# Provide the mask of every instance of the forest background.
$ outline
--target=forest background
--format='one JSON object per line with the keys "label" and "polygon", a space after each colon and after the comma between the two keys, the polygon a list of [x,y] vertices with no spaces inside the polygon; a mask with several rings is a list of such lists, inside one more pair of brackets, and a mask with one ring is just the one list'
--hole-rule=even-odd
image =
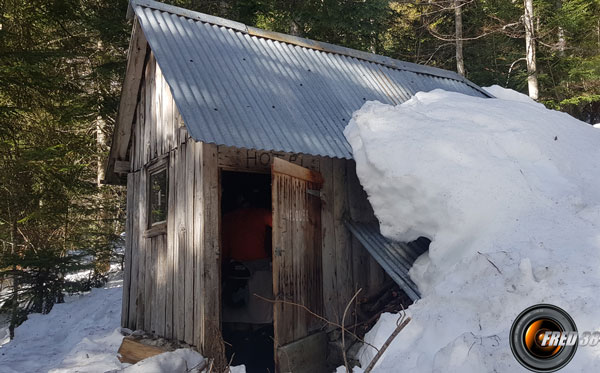
{"label": "forest background", "polygon": [[[122,260],[118,251],[124,219],[124,188],[102,184],[104,164],[116,117],[122,81],[124,76],[131,25],[126,19],[128,0],[0,0],[0,313],[9,318],[12,332],[31,312],[48,313],[64,294],[85,290],[103,283],[111,262]],[[482,87],[496,84],[523,92],[550,108],[564,111],[590,124],[600,122],[600,0],[408,0],[404,1],[362,0],[171,0],[171,4],[238,21],[250,25],[384,55],[394,58],[456,71]],[[83,280],[69,280],[69,273],[88,271]]]}

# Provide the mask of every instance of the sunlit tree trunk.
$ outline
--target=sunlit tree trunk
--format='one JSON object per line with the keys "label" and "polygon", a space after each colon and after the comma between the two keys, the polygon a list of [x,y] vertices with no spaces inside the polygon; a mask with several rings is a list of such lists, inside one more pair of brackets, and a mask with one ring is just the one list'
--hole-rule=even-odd
{"label": "sunlit tree trunk", "polygon": [[534,27],[533,0],[524,0],[524,13],[523,22],[525,27],[526,39],[526,58],[528,78],[528,88],[529,96],[536,101],[539,97],[539,92],[537,74],[536,51],[536,45]]}
{"label": "sunlit tree trunk", "polygon": [[465,73],[464,61],[463,50],[463,34],[462,11],[462,0],[454,0],[455,20],[455,28],[456,50],[456,60],[457,72],[464,77]]}

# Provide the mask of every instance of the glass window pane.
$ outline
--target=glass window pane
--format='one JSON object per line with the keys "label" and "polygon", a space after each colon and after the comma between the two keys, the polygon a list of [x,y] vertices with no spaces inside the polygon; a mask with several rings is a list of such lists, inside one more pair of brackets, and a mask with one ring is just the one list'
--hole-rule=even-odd
{"label": "glass window pane", "polygon": [[168,197],[167,192],[167,172],[166,169],[150,175],[150,226],[160,222],[166,221],[167,211],[167,201]]}

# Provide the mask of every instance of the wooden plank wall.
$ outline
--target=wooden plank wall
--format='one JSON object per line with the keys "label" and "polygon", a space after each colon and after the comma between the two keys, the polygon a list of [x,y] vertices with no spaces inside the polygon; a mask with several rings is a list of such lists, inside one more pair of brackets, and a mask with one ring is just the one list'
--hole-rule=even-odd
{"label": "wooden plank wall", "polygon": [[[134,124],[130,159],[132,172],[128,174],[126,262],[122,311],[122,325],[131,329],[139,329],[167,338],[180,340],[203,349],[207,341],[214,341],[220,332],[220,306],[219,199],[217,156],[216,146],[196,142],[189,137],[174,102],[169,88],[154,58],[151,54],[145,68]],[[167,157],[168,181],[168,205],[166,233],[150,237],[145,235],[148,226],[147,215],[147,167]]]}
{"label": "wooden plank wall", "polygon": [[[364,297],[375,293],[385,281],[385,274],[383,270],[369,254],[363,246],[353,237],[344,224],[344,219],[350,218],[357,221],[371,221],[375,218],[366,194],[359,182],[356,174],[354,161],[340,159],[322,158],[320,164],[321,173],[325,180],[322,191],[322,206],[321,219],[322,223],[323,293],[325,310],[325,316],[330,320],[341,323],[344,309],[358,289],[363,288],[359,296]],[[348,317],[346,323],[353,323],[352,317]]]}

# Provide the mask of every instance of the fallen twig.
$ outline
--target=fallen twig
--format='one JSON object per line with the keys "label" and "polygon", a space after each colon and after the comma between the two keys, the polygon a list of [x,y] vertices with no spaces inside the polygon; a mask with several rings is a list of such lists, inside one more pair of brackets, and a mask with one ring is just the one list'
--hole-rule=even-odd
{"label": "fallen twig", "polygon": [[[344,327],[341,334],[342,340],[342,350],[343,358],[347,373],[353,372],[351,366],[350,368],[347,359],[345,341],[345,327]],[[342,326],[345,326],[345,320],[347,313],[348,310],[350,306],[354,301],[358,295],[362,290],[362,288],[360,288],[354,295],[346,306],[343,314],[342,321]]]}
{"label": "fallen twig", "polygon": [[391,343],[395,338],[410,321],[411,319],[410,317],[406,317],[405,312],[402,317],[398,321],[403,320],[397,327],[394,331],[378,351],[370,363],[365,370],[364,373],[370,373],[380,358],[387,349]]}
{"label": "fallen twig", "polygon": [[373,348],[377,351],[379,351],[379,349],[373,345],[365,341],[357,335],[349,330],[345,327],[337,323],[331,321],[322,316],[317,314],[304,305],[288,301],[282,300],[275,300],[266,298],[254,293],[253,295],[262,300],[272,303],[281,303],[295,306],[303,309],[310,314],[315,317],[325,322],[330,325],[340,328],[344,331],[364,344]]}
{"label": "fallen twig", "polygon": [[502,275],[502,273],[500,269],[488,258],[488,256],[478,251],[477,253],[481,255],[498,271],[498,273]]}

